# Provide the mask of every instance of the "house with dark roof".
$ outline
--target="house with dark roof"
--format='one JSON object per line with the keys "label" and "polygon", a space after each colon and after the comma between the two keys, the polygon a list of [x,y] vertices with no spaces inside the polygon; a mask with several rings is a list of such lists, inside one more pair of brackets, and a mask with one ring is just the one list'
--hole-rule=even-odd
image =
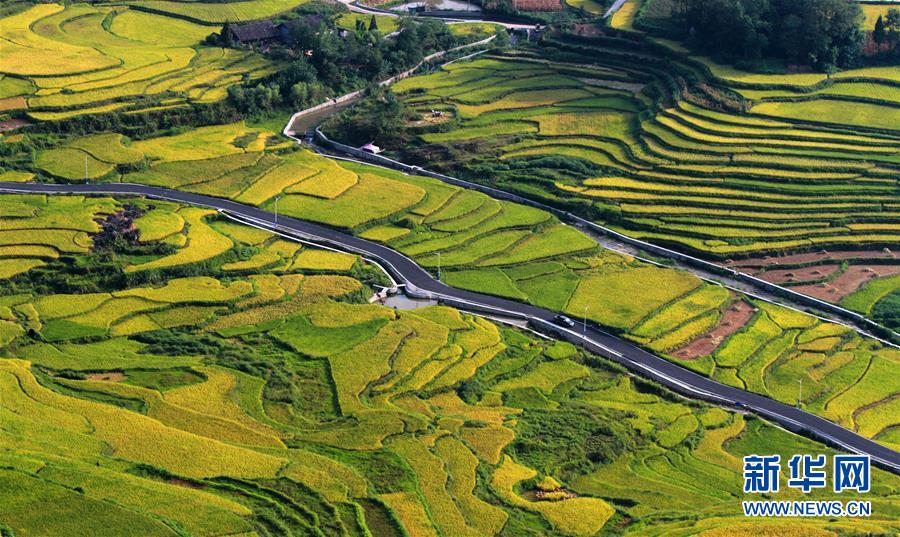
{"label": "house with dark roof", "polygon": [[233,41],[246,45],[265,45],[281,39],[281,33],[278,28],[272,21],[262,21],[231,25],[229,30]]}
{"label": "house with dark roof", "polygon": [[[317,31],[325,20],[322,15],[312,14],[297,19],[293,19],[276,24],[270,20],[261,21],[231,25],[229,29],[233,42],[250,46],[268,46],[279,42],[287,46],[295,45],[295,32],[301,28]],[[345,37],[348,32],[341,27],[338,32],[341,37]]]}

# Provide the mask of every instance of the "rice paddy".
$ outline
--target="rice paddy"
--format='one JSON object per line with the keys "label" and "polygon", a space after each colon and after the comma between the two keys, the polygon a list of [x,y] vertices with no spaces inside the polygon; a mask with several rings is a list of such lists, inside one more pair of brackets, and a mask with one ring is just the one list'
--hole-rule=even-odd
{"label": "rice paddy", "polygon": [[[809,81],[796,77],[741,76],[717,65],[706,75],[746,97],[746,112],[728,110],[733,104],[698,88],[702,77],[692,59],[680,57],[674,62],[646,51],[632,52],[624,40],[558,38],[505,55],[487,55],[398,82],[393,88],[414,110],[449,109],[455,118],[448,126],[412,128],[419,142],[404,152],[439,160],[439,164],[473,180],[481,180],[557,206],[564,205],[628,235],[717,260],[778,255],[788,252],[847,250],[878,250],[896,245],[896,208],[900,99],[880,69],[850,70],[827,82]],[[662,73],[687,77],[695,85],[673,98],[667,97]],[[627,25],[638,3],[630,2],[613,25]],[[839,302],[844,294],[810,292],[818,298]],[[462,145],[478,144],[482,156],[472,157]],[[571,92],[595,93],[591,99]],[[865,312],[853,299],[850,307]]]}
{"label": "rice paddy", "polygon": [[[863,519],[783,519],[778,526],[746,519],[740,511],[741,457],[753,453],[828,453],[832,450],[750,416],[686,400],[567,343],[555,342],[443,306],[398,310],[367,302],[382,275],[359,256],[301,245],[201,208],[143,199],[3,195],[0,206],[0,533],[15,535],[752,535],[868,535],[898,533],[900,478],[873,468],[873,516]],[[871,316],[890,308],[899,284],[891,271],[866,272],[857,261],[898,241],[896,94],[876,67],[817,86],[804,74],[773,90],[767,77],[660,57],[611,40],[596,44],[548,36],[543,47],[485,56],[396,84],[395,90],[414,108],[456,109],[449,129],[419,133],[423,149],[477,143],[480,152],[466,164],[499,185],[577,211],[636,236],[738,263],[797,288],[828,285],[844,293],[831,299]],[[585,234],[548,213],[422,177],[324,157],[278,140],[274,131],[241,123],[197,128],[134,141],[114,132],[69,137],[37,148],[33,160],[0,173],[2,181],[133,181],[226,198],[342,229],[402,252],[450,285],[521,300],[593,322],[710,378],[802,407],[895,449],[899,448],[896,369],[900,353],[844,327],[746,296],[678,271],[605,250]],[[215,23],[273,16],[300,5],[298,0],[261,0],[221,3],[132,0],[123,5],[39,4],[0,20],[0,99],[23,97],[33,121],[63,120],[78,115],[217,101],[229,84],[274,72],[278,66],[250,51],[200,45]],[[666,98],[668,72],[709,75],[749,99],[746,113],[727,112],[691,90]],[[769,267],[766,254],[851,247],[855,256],[791,260]],[[640,6],[633,0],[613,20],[614,27],[631,28]],[[788,489],[780,499],[836,499],[829,490],[803,495]],[[493,32],[486,25],[457,25],[457,32]]]}
{"label": "rice paddy", "polygon": [[[176,251],[134,264],[132,255],[117,259],[123,273],[158,272],[152,283],[136,283],[98,293],[60,294],[38,290],[0,296],[0,381],[4,396],[0,434],[4,502],[0,506],[0,521],[18,533],[123,534],[173,535],[172,526],[193,534],[276,533],[295,531],[341,535],[445,532],[456,535],[497,535],[524,530],[586,536],[615,527],[623,533],[664,534],[729,526],[740,508],[728,491],[739,487],[740,468],[730,462],[763,444],[778,453],[822,448],[758,420],[688,402],[659,389],[645,390],[615,368],[567,344],[550,342],[443,306],[401,312],[364,301],[358,281],[341,275],[359,263],[355,257],[306,247],[289,249],[283,239],[176,204],[133,200],[130,210],[124,200],[8,195],[1,200],[25,230],[44,232],[61,221],[101,242],[103,217],[130,214],[139,225],[131,243],[143,249],[164,243]],[[494,265],[474,273],[499,273],[528,293],[534,280],[579,282],[580,300],[631,270],[648,286],[665,287],[651,313],[619,313],[636,337],[666,338],[680,317],[709,315],[729,302],[728,295],[673,271],[637,266],[628,258],[592,250],[586,254],[565,253],[541,259]],[[766,309],[767,320],[804,343],[806,351],[868,356],[872,372],[828,404],[816,392],[804,401],[876,438],[894,424],[873,403],[894,388],[877,379],[887,364],[872,344],[797,314]],[[402,178],[443,202],[405,215],[451,230],[456,219],[469,218],[502,231],[504,222],[559,227],[537,211],[487,201],[420,178]],[[864,523],[845,522],[845,532],[895,531],[897,478],[875,469],[880,511]],[[59,526],[60,517],[32,517],[20,508],[21,497],[47,499],[49,513],[82,512],[78,525]],[[831,365],[832,373],[811,371],[823,386],[850,371]],[[613,437],[634,449],[593,452]],[[692,513],[701,508],[705,516],[688,521],[652,513]],[[93,256],[90,237],[83,250],[59,254],[86,260]],[[703,483],[689,484],[680,478],[686,472],[703,472]],[[619,423],[612,429],[582,428],[586,415],[591,423]],[[780,368],[766,368],[774,389],[779,389]],[[178,276],[177,268],[198,267],[202,275]],[[270,251],[280,258],[269,264],[253,261]],[[659,478],[670,484],[650,495],[648,487]],[[435,231],[443,239],[470,231],[462,225],[459,231]],[[803,528],[822,529],[827,521],[805,520]],[[177,235],[187,236],[182,247],[170,246]],[[382,235],[388,242],[405,238],[393,232]],[[205,264],[184,261],[207,256]],[[250,262],[230,271],[229,264]]]}
{"label": "rice paddy", "polygon": [[[451,285],[529,302],[612,328],[637,342],[716,379],[793,403],[794,395],[779,381],[770,361],[778,359],[789,336],[782,332],[804,328],[801,323],[765,331],[766,319],[754,319],[744,331],[724,326],[739,298],[683,272],[651,266],[599,248],[594,241],[545,212],[497,200],[424,177],[410,176],[358,163],[332,161],[306,151],[287,151],[262,145],[255,151],[234,146],[236,137],[266,139],[269,134],[238,124],[200,129],[195,136],[180,135],[145,140],[130,146],[151,159],[149,169],[125,174],[123,180],[155,184],[228,197],[274,210],[276,196],[280,214],[331,225],[386,244],[409,256]],[[160,206],[138,219],[138,227],[179,248],[173,253],[126,266],[128,273],[162,270],[172,271],[195,262],[212,263],[226,273],[245,275],[260,271],[345,273],[355,267],[356,258],[343,254],[299,248],[264,232],[225,222],[210,222],[204,210]],[[66,337],[106,329],[119,336],[137,333],[165,324],[178,325],[179,319],[163,319],[146,304],[133,303],[134,311],[114,330],[109,326],[74,327],[64,320],[54,320],[50,328]],[[837,364],[827,382],[820,382],[822,398],[832,397],[861,378],[851,363]],[[848,298],[846,304],[867,311],[891,293],[893,279],[875,280],[864,288],[870,299]],[[616,177],[585,179],[583,189],[636,188],[636,179]],[[473,373],[484,354],[448,372],[435,386],[443,386]],[[720,200],[736,187],[699,187],[704,194]],[[878,360],[894,360],[887,350],[874,343],[868,351]],[[234,245],[253,248],[238,258],[227,258]],[[784,224],[767,233],[793,233],[797,228]],[[772,194],[759,199],[802,198],[797,194]],[[425,379],[416,377],[407,381],[411,386],[426,387]],[[171,160],[181,149],[191,160]],[[854,409],[844,408],[842,419],[850,419]],[[743,348],[742,339],[754,341],[756,346]],[[319,186],[299,187],[319,178]],[[749,228],[733,228],[740,237]],[[801,316],[804,322],[815,323],[813,317]],[[871,412],[880,415],[879,402]],[[198,313],[198,324],[208,318]],[[438,365],[427,365],[419,375]]]}
{"label": "rice paddy", "polygon": [[[211,27],[159,14],[164,10],[146,11],[124,7],[94,6],[82,3],[69,5],[41,4],[22,12],[0,20],[0,31],[5,39],[0,55],[0,71],[12,82],[4,84],[6,94],[24,97],[30,118],[41,121],[61,120],[81,115],[111,111],[137,111],[158,106],[164,101],[167,106],[214,102],[224,98],[226,88],[246,74],[252,79],[274,73],[275,65],[253,52],[204,46],[201,41],[211,32]],[[200,11],[203,6],[172,3]],[[222,5],[221,9],[239,9],[239,4]]]}

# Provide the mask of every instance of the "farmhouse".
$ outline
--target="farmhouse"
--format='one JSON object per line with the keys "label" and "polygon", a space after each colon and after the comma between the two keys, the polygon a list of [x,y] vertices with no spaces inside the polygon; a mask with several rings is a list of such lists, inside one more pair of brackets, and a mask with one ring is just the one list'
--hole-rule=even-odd
{"label": "farmhouse", "polygon": [[[320,15],[308,15],[301,18],[289,20],[277,24],[269,20],[233,25],[228,29],[234,42],[249,46],[259,46],[263,47],[279,43],[289,46],[295,44],[297,31],[317,31],[325,19]],[[344,38],[347,30],[339,29],[339,35]]]}
{"label": "farmhouse", "polygon": [[278,26],[269,20],[263,21],[232,25],[229,29],[233,41],[246,45],[266,45],[271,44],[281,39],[281,33]]}

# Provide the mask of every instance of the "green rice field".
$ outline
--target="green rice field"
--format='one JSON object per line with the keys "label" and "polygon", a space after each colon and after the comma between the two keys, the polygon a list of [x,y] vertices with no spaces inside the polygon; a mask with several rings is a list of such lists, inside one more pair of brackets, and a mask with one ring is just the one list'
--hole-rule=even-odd
{"label": "green rice field", "polygon": [[[828,81],[806,81],[792,76],[749,77],[709,62],[683,57],[671,64],[656,48],[630,46],[612,39],[581,39],[558,37],[536,47],[454,63],[429,74],[406,79],[392,86],[409,107],[424,114],[433,109],[448,110],[450,118],[438,125],[409,128],[418,141],[402,151],[411,158],[431,160],[452,173],[477,181],[484,181],[552,205],[563,206],[628,235],[704,257],[741,266],[767,265],[770,256],[809,252],[823,255],[823,261],[786,261],[788,270],[821,262],[843,262],[877,275],[882,270],[865,264],[868,256],[886,257],[887,274],[895,274],[900,212],[898,178],[900,171],[900,96],[886,71],[875,68],[843,72]],[[872,309],[844,296],[867,284],[896,290],[896,279],[867,283],[848,274],[820,292],[796,280],[797,290],[866,314]],[[666,75],[692,83],[677,99],[667,97]],[[699,83],[709,81],[731,87],[732,94],[704,92]],[[516,297],[516,292],[495,275],[494,281]],[[860,252],[855,255],[829,255],[835,251]],[[470,147],[479,147],[473,159]]]}
{"label": "green rice field", "polygon": [[[838,452],[748,413],[686,398],[575,345],[441,303],[424,304],[375,294],[391,284],[382,269],[358,255],[320,248],[241,223],[213,209],[139,197],[5,194],[0,195],[0,537],[53,536],[282,537],[503,537],[536,536],[867,537],[900,534],[900,477],[873,466],[871,491],[862,495],[822,488],[806,494],[787,486],[767,497],[743,494],[743,456],[757,454],[791,455]],[[320,61],[319,52],[208,46],[206,37],[226,24],[281,17],[310,0],[130,0],[96,3],[21,3],[16,0],[0,15],[0,122],[19,117],[32,123],[0,137],[0,182],[139,183],[226,199],[340,230],[399,251],[447,285],[536,305],[598,327],[710,379],[809,411],[900,452],[900,350],[846,326],[764,300],[665,264],[615,251],[555,214],[423,176],[326,156],[280,136],[288,111],[245,117],[225,101],[230,86]],[[900,115],[900,78],[892,67],[780,75],[749,73],[689,54],[680,45],[636,32],[653,0],[630,0],[604,24],[605,1],[569,0],[552,25],[578,17],[577,35],[554,31],[403,79],[391,87],[404,106],[402,146],[385,145],[389,156],[526,196],[642,239],[693,254],[859,312],[889,329],[900,330]],[[746,518],[740,503],[745,499],[872,501],[870,517]],[[311,4],[351,31],[372,17]],[[153,110],[147,131],[114,127],[118,116]],[[482,22],[449,24],[456,36],[492,35],[499,28]],[[382,35],[399,29],[397,18],[376,17]]]}
{"label": "green rice field", "polygon": [[[144,183],[219,196],[271,209],[277,196],[279,213],[333,226],[382,243],[405,254],[451,285],[519,300],[597,322],[685,366],[726,383],[794,404],[797,376],[805,376],[810,387],[804,392],[811,409],[855,428],[854,413],[863,407],[875,415],[890,416],[891,396],[898,388],[888,381],[887,395],[874,396],[857,405],[830,407],[829,402],[848,388],[876,375],[859,361],[841,360],[829,365],[821,377],[795,365],[795,360],[810,359],[809,352],[790,344],[800,326],[778,327],[754,314],[735,325],[733,309],[769,307],[743,298],[685,272],[653,266],[600,248],[596,242],[546,212],[503,201],[424,177],[412,176],[363,164],[331,160],[308,151],[289,148],[263,129],[234,124],[134,142],[103,145],[119,159],[143,157],[150,165],[141,171],[108,174],[105,179]],[[209,220],[209,211],[194,208],[168,209],[160,207],[137,220],[140,233],[179,248],[168,255],[136,260],[123,268],[127,274],[176,273],[182,266],[210,262],[228,274],[245,274],[260,270],[345,272],[353,268],[353,258],[293,247],[290,243],[239,231],[240,226]],[[890,348],[849,333],[832,348],[817,350],[823,361],[851,346],[854,354],[878,364],[891,364],[900,359]],[[866,313],[889,294],[897,279],[875,279],[844,303]],[[631,188],[635,180],[622,177],[584,180],[586,190],[612,182],[619,188]],[[150,326],[159,322],[144,314],[132,319],[119,332]],[[66,147],[83,151],[99,144],[91,136],[70,140]],[[887,442],[895,419],[886,416],[887,424],[869,435]],[[145,303],[129,299],[128,312],[144,312]],[[757,343],[741,352],[733,351],[743,338]],[[812,327],[822,324],[811,316],[795,313]],[[711,196],[720,196],[725,187],[704,187]],[[786,225],[773,230],[791,234],[795,228]],[[235,258],[230,251],[252,249]],[[113,330],[105,326],[72,330]]]}
{"label": "green rice field", "polygon": [[[564,343],[556,343],[442,306],[403,311],[365,302],[364,285],[348,274],[346,260],[318,255],[296,267],[302,253],[328,252],[288,245],[269,234],[175,204],[101,198],[4,196],[6,226],[45,233],[56,225],[53,215],[65,211],[74,227],[95,233],[82,251],[64,253],[89,264],[102,251],[120,271],[152,263],[175,266],[178,256],[209,256],[217,242],[227,239],[230,249],[206,263],[191,262],[203,273],[186,277],[159,267],[152,283],[107,280],[103,291],[60,294],[16,277],[0,286],[0,385],[3,395],[0,425],[0,523],[7,534],[148,535],[500,535],[530,533],[583,536],[611,531],[639,535],[687,535],[716,531],[772,531],[764,521],[748,521],[740,515],[741,456],[762,450],[783,455],[824,449],[758,419],[682,399]],[[673,271],[640,267],[636,277],[687,294],[636,325],[634,334],[665,339],[670,317],[700,316],[731,301],[728,293],[706,285],[687,292]],[[785,519],[780,524],[799,535],[838,529],[843,535],[896,532],[898,477],[874,469],[873,517],[853,520]],[[797,314],[762,306],[758,314],[812,352],[871,356],[872,344]],[[630,262],[608,253],[572,258],[567,261],[537,261],[490,269],[518,282],[591,266],[607,286]],[[866,403],[868,394],[890,387],[864,379],[826,406],[838,420],[846,408],[866,408],[852,415],[861,431],[877,431],[889,423]],[[446,191],[443,204],[417,210],[424,219],[444,228],[484,205],[469,200],[464,211]],[[135,218],[136,236],[105,251],[101,229],[88,227],[114,215]],[[748,336],[720,351],[723,363],[762,337]],[[42,281],[71,274],[72,267],[47,260]],[[179,244],[176,252],[153,257],[152,251]],[[624,324],[642,314],[618,310]],[[40,517],[25,506],[45,501]],[[802,498],[830,499],[832,493],[818,492]],[[800,499],[800,492],[787,490],[784,499]],[[889,365],[872,360],[874,372]]]}
{"label": "green rice field", "polygon": [[[259,55],[246,50],[224,49],[202,45],[204,38],[217,29],[179,18],[165,16],[162,9],[150,11],[79,3],[65,6],[56,4],[38,4],[25,11],[0,20],[0,32],[4,37],[4,44],[0,52],[0,71],[4,76],[4,96],[11,97],[21,96],[32,120],[60,120],[86,114],[114,111],[138,111],[163,105],[172,108],[193,103],[209,103],[224,100],[228,86],[240,81],[243,77],[258,78],[275,72],[277,65]],[[240,9],[240,3],[208,4],[212,9]],[[207,4],[181,2],[169,2],[193,11]],[[266,11],[244,13],[241,20],[268,16]],[[266,2],[244,2],[258,6]]]}

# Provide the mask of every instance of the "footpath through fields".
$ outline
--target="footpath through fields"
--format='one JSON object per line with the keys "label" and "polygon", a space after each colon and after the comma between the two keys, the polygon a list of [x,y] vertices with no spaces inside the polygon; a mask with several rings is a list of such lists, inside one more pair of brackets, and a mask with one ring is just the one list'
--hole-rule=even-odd
{"label": "footpath through fields", "polygon": [[435,298],[459,308],[524,318],[534,326],[564,339],[581,344],[590,351],[613,360],[644,376],[648,377],[688,396],[749,410],[778,423],[789,430],[804,433],[851,452],[869,455],[873,461],[900,475],[900,453],[815,415],[757,394],[721,384],[652,354],[628,342],[587,324],[571,329],[553,324],[556,312],[510,300],[454,288],[434,279],[429,273],[409,258],[385,246],[326,227],[282,215],[275,226],[275,214],[257,208],[218,198],[157,187],[125,183],[81,184],[0,183],[0,193],[93,194],[142,196],[213,208],[230,214],[248,223],[294,237],[316,241],[375,259],[380,263],[414,296]]}

